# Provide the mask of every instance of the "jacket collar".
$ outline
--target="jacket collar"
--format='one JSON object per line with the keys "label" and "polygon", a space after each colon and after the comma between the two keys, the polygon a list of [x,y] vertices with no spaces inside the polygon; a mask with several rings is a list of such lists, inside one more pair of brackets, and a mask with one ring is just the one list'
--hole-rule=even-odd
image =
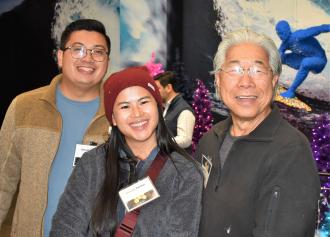
{"label": "jacket collar", "polygon": [[[60,75],[55,76],[51,82],[46,93],[41,97],[41,100],[44,100],[51,104],[55,109],[56,107],[56,90],[59,83],[61,82],[62,78],[62,74],[58,74]],[[105,114],[104,103],[104,97],[103,88],[104,82],[102,82],[102,84],[100,87],[100,94],[99,92],[100,98],[100,102],[98,110],[95,117],[102,116]]]}
{"label": "jacket collar", "polygon": [[[275,133],[277,130],[282,120],[282,116],[281,115],[278,107],[274,104],[272,104],[272,110],[270,114],[248,135],[243,138],[244,140],[255,141],[272,141]],[[225,135],[230,128],[232,124],[232,119],[230,115],[229,117],[222,122],[219,123],[214,126],[214,131],[217,136],[222,137]]]}
{"label": "jacket collar", "polygon": [[46,93],[42,94],[44,95],[39,99],[47,101],[49,103],[55,108],[56,108],[56,90],[57,86],[60,82],[62,79],[62,74],[58,74],[60,75],[55,76],[48,87]]}
{"label": "jacket collar", "polygon": [[178,93],[177,95],[170,100],[169,104],[171,105],[177,103],[177,102],[180,98],[181,96],[182,98],[181,94]]}
{"label": "jacket collar", "polygon": [[173,98],[172,99],[169,103],[169,105],[168,110],[169,110],[174,107],[176,106],[174,105],[178,103],[178,102],[182,97],[180,93],[179,93]]}

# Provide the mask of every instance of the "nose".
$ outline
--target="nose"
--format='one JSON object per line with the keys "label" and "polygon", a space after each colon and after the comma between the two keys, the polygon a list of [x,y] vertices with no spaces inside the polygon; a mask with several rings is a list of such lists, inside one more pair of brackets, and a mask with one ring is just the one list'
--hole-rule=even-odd
{"label": "nose", "polygon": [[242,69],[242,73],[243,77],[247,75],[247,76],[251,78],[252,76],[250,75],[254,72],[251,73],[251,68],[245,68],[247,69]]}
{"label": "nose", "polygon": [[92,50],[90,49],[86,49],[86,52],[84,57],[83,58],[84,60],[89,61],[94,61],[92,54]]}
{"label": "nose", "polygon": [[239,81],[239,86],[242,87],[250,87],[254,85],[254,83],[253,79],[250,74],[250,70],[248,69],[244,69],[243,74],[240,78]]}
{"label": "nose", "polygon": [[132,116],[134,117],[138,117],[142,114],[141,107],[140,109],[139,105],[135,105],[133,106],[132,107]]}

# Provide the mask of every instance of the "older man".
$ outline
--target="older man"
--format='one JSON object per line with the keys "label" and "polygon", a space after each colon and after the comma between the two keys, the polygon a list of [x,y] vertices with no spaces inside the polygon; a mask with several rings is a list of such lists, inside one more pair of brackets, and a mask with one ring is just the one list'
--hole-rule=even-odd
{"label": "older man", "polygon": [[206,177],[202,220],[200,226],[200,236],[205,237],[221,236],[242,237],[310,237],[314,235],[320,186],[319,179],[308,141],[305,136],[286,122],[281,116],[279,110],[272,102],[275,88],[281,72],[281,62],[277,48],[273,41],[266,36],[246,29],[230,33],[224,37],[220,44],[214,60],[215,84],[221,98],[230,111],[230,116],[227,120],[217,123],[200,141],[196,155],[203,165]]}

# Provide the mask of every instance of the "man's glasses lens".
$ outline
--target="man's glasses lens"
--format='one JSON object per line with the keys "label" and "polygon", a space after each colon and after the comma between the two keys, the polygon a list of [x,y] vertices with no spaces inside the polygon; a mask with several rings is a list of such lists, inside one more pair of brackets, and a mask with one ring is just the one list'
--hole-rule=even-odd
{"label": "man's glasses lens", "polygon": [[85,57],[87,55],[87,51],[89,51],[91,54],[92,59],[96,61],[101,62],[105,60],[107,56],[107,51],[102,48],[100,48],[86,49],[86,47],[82,45],[73,45],[63,49],[65,50],[69,49],[72,57],[76,59],[80,59]]}
{"label": "man's glasses lens", "polygon": [[240,77],[244,75],[245,71],[247,72],[249,76],[257,78],[260,77],[267,75],[270,70],[270,69],[267,68],[262,66],[256,65],[254,65],[248,68],[244,69],[243,67],[237,65],[235,66],[230,66],[221,68],[221,70],[229,74],[230,76],[235,77]]}

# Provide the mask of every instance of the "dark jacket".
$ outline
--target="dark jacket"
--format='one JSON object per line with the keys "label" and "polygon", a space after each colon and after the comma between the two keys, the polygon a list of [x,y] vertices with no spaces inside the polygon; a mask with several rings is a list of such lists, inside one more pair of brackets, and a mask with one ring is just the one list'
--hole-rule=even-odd
{"label": "dark jacket", "polygon": [[[194,112],[190,105],[183,99],[182,95],[178,94],[171,102],[167,111],[164,118],[165,122],[166,125],[170,132],[173,137],[177,136],[177,126],[178,118],[182,111],[187,110],[191,111],[194,115]],[[185,149],[189,152],[191,151],[191,146],[190,146]]]}
{"label": "dark jacket", "polygon": [[178,94],[171,102],[164,118],[165,120],[166,125],[170,131],[173,137],[175,137],[177,134],[177,121],[180,114],[183,110],[188,110],[194,113],[194,112],[190,105],[183,99],[182,95]]}
{"label": "dark jacket", "polygon": [[230,118],[217,124],[200,140],[196,155],[199,160],[204,155],[211,157],[213,164],[210,177],[203,196],[203,209],[199,236],[204,237],[222,236],[245,237],[312,237],[316,226],[317,210],[317,205],[320,189],[319,179],[308,141],[304,135],[286,122],[281,116],[276,106],[265,120],[252,132],[247,136],[236,141],[229,152],[228,157],[221,171],[220,165],[219,150],[225,136],[232,123]]}
{"label": "dark jacket", "polygon": [[[174,163],[168,158],[156,181],[155,185],[160,195],[160,197],[142,207],[133,236],[136,237],[158,237],[162,236],[185,237],[190,237],[197,236],[201,212],[201,204],[203,184],[203,178],[199,169],[194,163],[187,160],[177,153],[173,153],[172,156]],[[74,170],[69,180],[66,188],[61,198],[56,212],[53,218],[52,228],[50,236],[58,237],[79,236],[92,236],[92,229],[89,225],[94,202],[105,176],[105,149],[103,145],[85,153]]]}

